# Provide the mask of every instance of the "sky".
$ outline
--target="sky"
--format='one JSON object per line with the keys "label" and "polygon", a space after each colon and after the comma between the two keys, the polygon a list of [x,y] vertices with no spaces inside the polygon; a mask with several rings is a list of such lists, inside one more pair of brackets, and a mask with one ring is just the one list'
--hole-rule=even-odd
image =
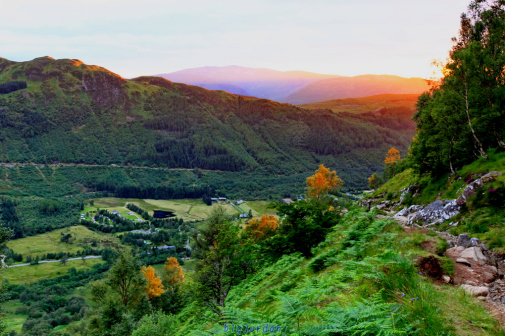
{"label": "sky", "polygon": [[432,77],[436,68],[431,65],[434,60],[445,61],[452,44],[451,38],[458,33],[460,16],[470,4],[468,0],[267,0],[144,0],[140,1],[126,0],[0,0],[0,56],[13,61],[26,61],[42,56],[79,59],[88,64],[102,66],[126,78],[172,72],[188,68],[235,65],[284,71],[299,70],[328,74],[350,76],[365,74],[388,74],[406,77]]}

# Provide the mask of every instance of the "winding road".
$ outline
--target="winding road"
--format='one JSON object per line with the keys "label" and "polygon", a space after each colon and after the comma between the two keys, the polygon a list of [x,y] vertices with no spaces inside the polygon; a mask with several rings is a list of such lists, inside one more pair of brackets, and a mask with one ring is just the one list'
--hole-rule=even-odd
{"label": "winding road", "polygon": [[[39,264],[44,263],[49,263],[60,262],[60,260],[49,260],[47,261],[39,261]],[[24,263],[26,264],[11,265],[7,267],[16,267],[25,266],[29,266],[32,264],[28,263]],[[103,256],[86,256],[85,259],[91,259],[100,258]],[[78,257],[80,258],[71,258],[67,259],[67,261],[74,260],[82,260],[82,258]]]}

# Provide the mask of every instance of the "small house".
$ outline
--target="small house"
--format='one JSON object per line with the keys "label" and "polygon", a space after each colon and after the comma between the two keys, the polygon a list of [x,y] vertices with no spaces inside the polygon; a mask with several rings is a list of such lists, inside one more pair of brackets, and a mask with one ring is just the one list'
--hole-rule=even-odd
{"label": "small house", "polygon": [[243,200],[239,200],[235,203],[238,205],[244,203],[244,201]]}
{"label": "small house", "polygon": [[219,197],[218,200],[221,201],[225,201],[228,200],[224,197]]}
{"label": "small house", "polygon": [[285,204],[289,204],[295,202],[290,198],[284,198],[283,201]]}
{"label": "small house", "polygon": [[243,213],[238,216],[241,218],[247,218],[248,216],[248,214]]}
{"label": "small house", "polygon": [[218,198],[211,198],[212,203],[213,202],[217,202],[218,200]]}

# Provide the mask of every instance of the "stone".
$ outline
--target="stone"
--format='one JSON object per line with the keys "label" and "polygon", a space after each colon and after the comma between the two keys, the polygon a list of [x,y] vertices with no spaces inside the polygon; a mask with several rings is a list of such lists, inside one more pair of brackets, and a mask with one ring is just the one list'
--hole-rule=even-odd
{"label": "stone", "polygon": [[470,267],[471,267],[471,263],[466,259],[462,258],[457,258],[456,261],[458,263],[464,264]]}
{"label": "stone", "polygon": [[467,247],[471,246],[470,239],[471,238],[467,235],[469,234],[461,234],[458,236],[457,243],[455,243],[459,246]]}
{"label": "stone", "polygon": [[502,296],[500,300],[501,303],[504,304],[505,304],[505,296]]}
{"label": "stone", "polygon": [[481,241],[477,238],[471,238],[470,241],[471,246],[479,246],[481,243]]}
{"label": "stone", "polygon": [[474,286],[465,284],[460,286],[468,293],[473,296],[479,297],[480,296],[487,296],[489,292],[489,288],[485,286]]}
{"label": "stone", "polygon": [[488,258],[484,255],[479,247],[470,247],[466,249],[461,253],[460,258],[463,258],[469,260],[471,259],[480,265],[484,265],[488,260]]}
{"label": "stone", "polygon": [[480,301],[485,301],[486,299],[486,297],[484,296],[480,296],[476,299],[482,300]]}
{"label": "stone", "polygon": [[480,246],[483,252],[484,251],[488,251],[488,247],[483,243],[481,243]]}
{"label": "stone", "polygon": [[490,283],[494,281],[496,277],[495,274],[494,274],[490,272],[483,272],[481,275],[481,279],[485,284]]}
{"label": "stone", "polygon": [[445,283],[450,283],[451,279],[448,275],[444,275],[443,274],[442,279]]}
{"label": "stone", "polygon": [[461,246],[457,246],[456,245],[455,250],[460,252],[464,251],[465,247]]}
{"label": "stone", "polygon": [[398,213],[394,215],[394,217],[405,216],[408,214],[408,209],[409,208],[405,207],[403,209],[398,212]]}

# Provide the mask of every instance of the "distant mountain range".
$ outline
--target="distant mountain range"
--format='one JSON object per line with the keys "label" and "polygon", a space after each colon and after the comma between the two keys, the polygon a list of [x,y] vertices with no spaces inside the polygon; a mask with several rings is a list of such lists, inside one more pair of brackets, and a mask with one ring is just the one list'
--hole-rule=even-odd
{"label": "distant mountain range", "polygon": [[279,71],[261,68],[250,68],[238,66],[212,67],[209,66],[182,70],[177,72],[155,75],[176,82],[199,86],[212,90],[224,90],[231,93],[269,99],[292,104],[306,104],[324,101],[333,99],[352,98],[383,94],[419,94],[429,89],[425,80],[421,78],[406,78],[388,75],[364,75],[352,77],[320,74],[301,71]]}

